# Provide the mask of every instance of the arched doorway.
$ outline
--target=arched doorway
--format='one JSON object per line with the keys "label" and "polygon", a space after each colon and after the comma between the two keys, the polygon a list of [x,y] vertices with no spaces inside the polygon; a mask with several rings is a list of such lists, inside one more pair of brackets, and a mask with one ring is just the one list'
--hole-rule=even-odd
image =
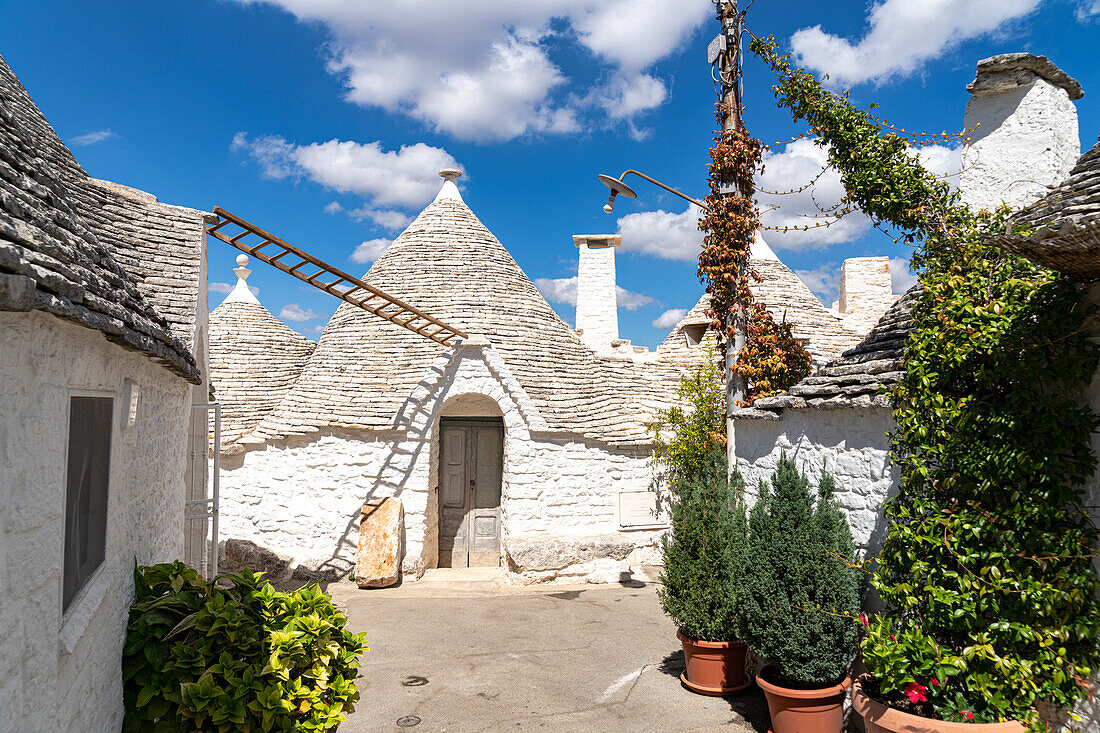
{"label": "arched doorway", "polygon": [[467,403],[445,413],[439,421],[439,522],[438,567],[497,567],[501,557],[501,503],[503,468],[504,422],[500,416],[483,416],[488,410],[473,410],[471,404]]}

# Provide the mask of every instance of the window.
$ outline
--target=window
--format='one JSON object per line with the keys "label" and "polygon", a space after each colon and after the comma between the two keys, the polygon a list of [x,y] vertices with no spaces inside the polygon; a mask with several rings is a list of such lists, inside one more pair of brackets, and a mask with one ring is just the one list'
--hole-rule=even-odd
{"label": "window", "polygon": [[683,332],[685,336],[687,346],[692,347],[697,346],[702,342],[705,337],[708,326],[705,324],[696,324],[692,325],[687,325],[683,327]]}
{"label": "window", "polygon": [[66,612],[74,599],[102,562],[105,554],[108,492],[113,415],[113,397],[72,396],[70,404],[63,567],[62,609]]}

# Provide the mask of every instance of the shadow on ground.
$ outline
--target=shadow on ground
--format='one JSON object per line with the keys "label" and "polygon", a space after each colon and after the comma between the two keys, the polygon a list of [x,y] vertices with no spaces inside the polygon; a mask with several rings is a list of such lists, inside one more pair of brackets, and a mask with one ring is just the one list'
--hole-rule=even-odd
{"label": "shadow on ground", "polygon": [[[767,733],[770,729],[770,718],[765,695],[754,683],[749,688],[738,694],[723,698],[732,711],[749,723],[757,733]],[[661,672],[679,679],[686,668],[686,663],[683,650],[679,649],[668,653],[656,667]],[[685,694],[697,694],[690,691],[680,683]]]}

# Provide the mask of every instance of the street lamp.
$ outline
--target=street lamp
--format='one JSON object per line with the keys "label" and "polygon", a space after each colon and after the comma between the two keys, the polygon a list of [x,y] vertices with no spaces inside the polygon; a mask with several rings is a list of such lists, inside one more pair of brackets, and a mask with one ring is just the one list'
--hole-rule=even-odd
{"label": "street lamp", "polygon": [[615,198],[620,194],[628,198],[634,199],[638,196],[633,189],[622,181],[627,174],[634,174],[698,206],[705,211],[708,209],[707,205],[700,201],[684,194],[638,171],[632,169],[625,171],[618,179],[604,174],[597,174],[597,179],[611,190],[607,203],[602,209],[607,213],[612,213]]}

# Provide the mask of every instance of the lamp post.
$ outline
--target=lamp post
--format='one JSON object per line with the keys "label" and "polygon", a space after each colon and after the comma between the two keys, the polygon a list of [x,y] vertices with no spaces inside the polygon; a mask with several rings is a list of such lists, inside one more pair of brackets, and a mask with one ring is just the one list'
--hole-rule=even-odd
{"label": "lamp post", "polygon": [[[714,79],[719,86],[718,91],[720,102],[720,121],[723,131],[734,131],[742,127],[741,110],[741,42],[744,11],[738,11],[737,0],[714,0],[721,31],[708,47],[708,59],[712,66],[712,77],[717,66],[718,76]],[[740,314],[735,312],[726,316],[733,322],[726,324],[733,335],[731,343],[727,342],[724,351],[727,414],[726,418],[727,452],[731,471],[735,464],[734,422],[729,411],[731,406],[742,401],[745,395],[745,382],[733,372],[737,357],[745,342],[745,325]],[[597,178],[610,189],[608,201],[603,208],[606,213],[612,213],[615,199],[620,194],[628,198],[636,198],[638,194],[622,180],[629,174],[634,174],[698,206],[704,211],[708,210],[707,205],[635,170],[629,169],[617,179],[600,173]],[[742,191],[739,182],[722,180],[717,195],[726,196],[748,195],[752,192]]]}

